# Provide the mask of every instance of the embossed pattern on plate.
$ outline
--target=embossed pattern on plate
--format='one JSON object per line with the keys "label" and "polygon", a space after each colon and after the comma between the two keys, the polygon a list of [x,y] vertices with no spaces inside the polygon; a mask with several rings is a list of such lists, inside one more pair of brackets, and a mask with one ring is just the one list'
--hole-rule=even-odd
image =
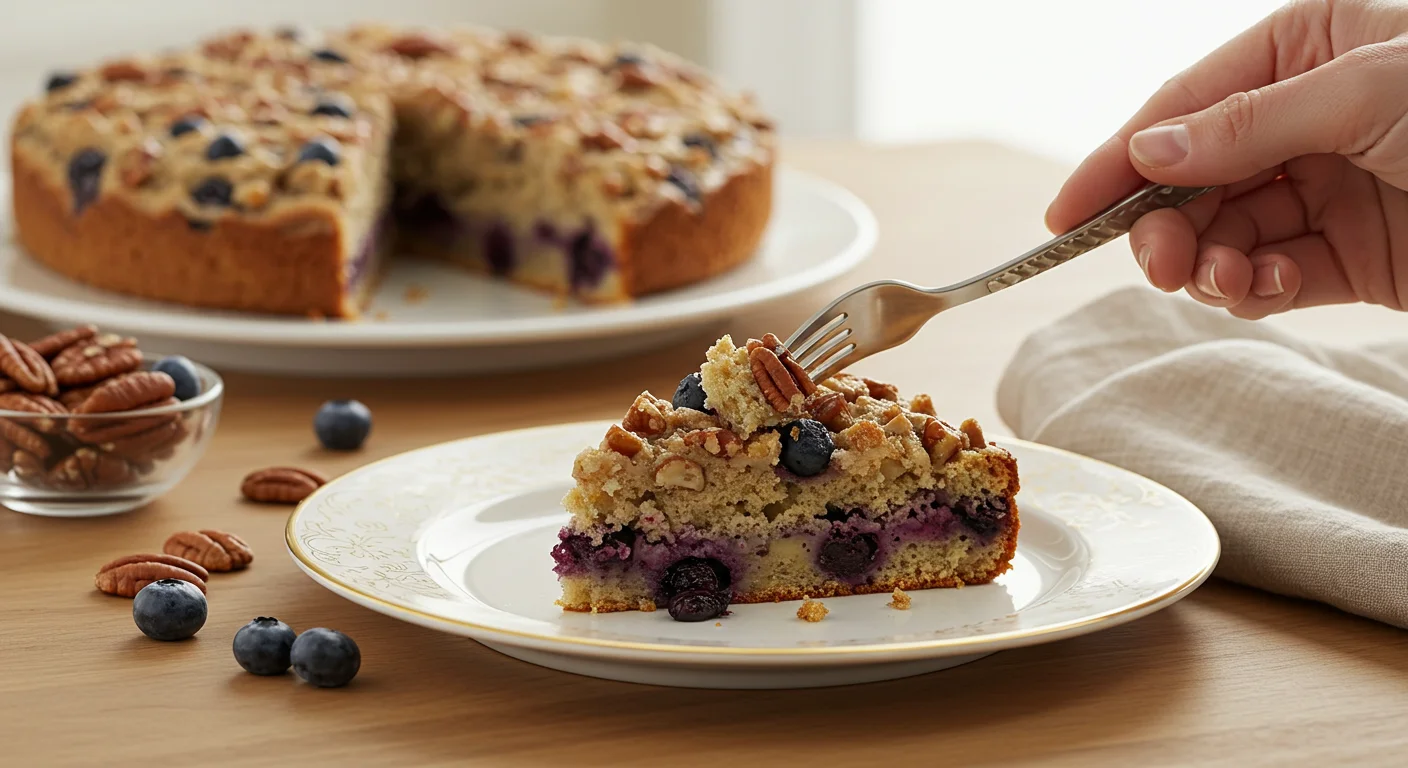
{"label": "embossed pattern on plate", "polygon": [[570,483],[571,461],[581,446],[598,442],[606,423],[583,423],[499,433],[425,448],[368,465],[328,484],[306,500],[290,518],[286,539],[296,562],[318,582],[353,601],[407,621],[466,635],[519,658],[583,674],[665,684],[758,687],[834,684],[915,674],[1007,648],[1079,634],[1131,620],[1179,599],[1205,580],[1218,558],[1218,541],[1211,525],[1195,507],[1166,488],[1116,467],[1039,445],[998,439],[1017,456],[1024,488],[1018,496],[1024,522],[1014,568],[989,586],[914,592],[914,607],[905,613],[888,608],[885,594],[827,599],[831,614],[817,625],[795,619],[795,603],[738,606],[719,623],[676,624],[664,613],[564,614],[551,603],[558,595],[548,552],[565,517],[558,502]]}

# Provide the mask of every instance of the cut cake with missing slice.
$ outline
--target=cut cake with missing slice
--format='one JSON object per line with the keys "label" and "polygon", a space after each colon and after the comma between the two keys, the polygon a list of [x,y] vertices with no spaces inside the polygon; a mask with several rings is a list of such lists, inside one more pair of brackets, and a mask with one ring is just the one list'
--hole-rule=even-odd
{"label": "cut cake with missing slice", "polygon": [[1016,463],[1010,452],[988,442],[973,419],[955,427],[937,418],[928,395],[902,400],[893,386],[843,373],[815,385],[771,334],[740,348],[726,335],[710,349],[700,372],[686,377],[670,402],[642,392],[619,425],[611,425],[600,446],[581,451],[572,470],[576,484],[563,501],[572,515],[553,551],[565,611],[607,612],[667,607],[677,620],[704,620],[720,614],[727,605],[987,583],[1010,568],[1020,526],[1015,498],[1019,485]]}

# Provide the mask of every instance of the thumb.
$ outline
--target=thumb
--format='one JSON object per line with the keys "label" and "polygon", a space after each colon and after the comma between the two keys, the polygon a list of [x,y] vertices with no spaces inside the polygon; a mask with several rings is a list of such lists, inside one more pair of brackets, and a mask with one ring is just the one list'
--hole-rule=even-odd
{"label": "thumb", "polygon": [[1159,183],[1187,185],[1223,185],[1245,179],[1299,156],[1322,153],[1355,154],[1374,144],[1402,115],[1408,94],[1408,49],[1401,44],[1385,44],[1357,49],[1301,75],[1258,89],[1236,93],[1203,110],[1147,128],[1133,135],[1129,143],[1129,159],[1142,176]]}

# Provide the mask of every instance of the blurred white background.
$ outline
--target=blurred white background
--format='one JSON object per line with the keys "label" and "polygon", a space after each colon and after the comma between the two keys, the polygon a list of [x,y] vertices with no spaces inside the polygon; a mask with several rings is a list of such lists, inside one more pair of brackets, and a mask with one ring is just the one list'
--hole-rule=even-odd
{"label": "blurred white background", "polygon": [[285,23],[332,26],[359,20],[389,20],[430,24],[475,23],[553,33],[648,40],[709,66],[731,82],[756,91],[789,135],[804,137],[851,137],[887,143],[983,137],[1070,162],[1105,138],[1167,78],[1280,5],[1274,0],[1008,0],[1004,2],[941,0],[245,0],[0,0],[0,109],[7,115],[38,89],[49,69],[81,65],[100,57],[182,43],[227,26]]}

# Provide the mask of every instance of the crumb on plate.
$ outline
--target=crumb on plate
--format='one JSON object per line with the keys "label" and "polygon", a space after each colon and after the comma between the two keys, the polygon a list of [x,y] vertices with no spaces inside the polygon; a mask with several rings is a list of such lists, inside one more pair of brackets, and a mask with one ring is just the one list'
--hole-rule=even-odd
{"label": "crumb on plate", "polygon": [[797,611],[797,618],[813,623],[821,621],[829,612],[822,602],[811,600],[809,596],[804,596],[802,604]]}
{"label": "crumb on plate", "polygon": [[887,605],[897,610],[909,610],[912,604],[911,597],[901,589],[897,587],[892,594],[892,600]]}
{"label": "crumb on plate", "polygon": [[429,296],[429,291],[422,286],[412,284],[405,289],[404,296],[404,301],[409,304],[416,304],[425,300]]}

